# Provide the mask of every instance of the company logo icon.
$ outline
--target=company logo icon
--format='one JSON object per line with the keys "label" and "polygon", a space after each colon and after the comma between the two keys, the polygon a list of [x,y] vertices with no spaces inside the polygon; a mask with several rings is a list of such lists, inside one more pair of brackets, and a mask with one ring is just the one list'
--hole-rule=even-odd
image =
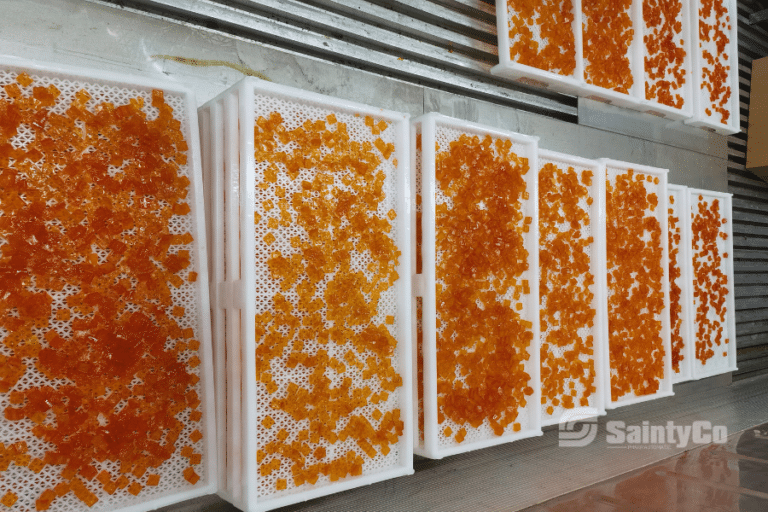
{"label": "company logo icon", "polygon": [[588,445],[593,442],[596,437],[598,430],[597,419],[598,413],[597,409],[590,407],[581,407],[567,410],[561,415],[559,427],[559,447],[583,447]]}

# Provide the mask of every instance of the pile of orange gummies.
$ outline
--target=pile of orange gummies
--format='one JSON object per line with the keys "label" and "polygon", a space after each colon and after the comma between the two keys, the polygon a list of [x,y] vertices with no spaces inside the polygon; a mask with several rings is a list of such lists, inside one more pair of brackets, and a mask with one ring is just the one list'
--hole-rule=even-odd
{"label": "pile of orange gummies", "polygon": [[606,200],[606,238],[610,361],[611,373],[611,400],[616,401],[623,396],[632,393],[637,396],[652,394],[659,390],[660,380],[664,378],[664,363],[665,349],[662,339],[662,317],[664,302],[661,227],[657,218],[652,214],[658,205],[658,196],[646,190],[645,182],[659,184],[659,179],[630,170],[625,173],[618,174],[613,183],[607,179]]}
{"label": "pile of orange gummies", "polygon": [[[680,220],[674,213],[674,209],[670,207],[668,211],[668,238],[669,272],[670,313],[672,370],[680,374],[680,362],[684,360],[683,350],[685,341],[681,333],[683,320],[682,315],[682,290],[678,282],[682,274],[678,258],[680,254],[681,233]],[[674,204],[674,195],[669,196],[670,205]]]}
{"label": "pile of orange gummies", "polygon": [[[585,170],[579,175],[572,166],[564,170],[552,163],[546,163],[539,172],[540,291],[542,344],[540,349],[541,362],[542,404],[547,406],[547,414],[552,415],[555,407],[561,406],[566,409],[589,405],[589,397],[597,391],[595,385],[594,339],[592,335],[580,336],[579,330],[594,327],[595,310],[593,306],[594,295],[590,289],[594,282],[594,276],[590,270],[590,248],[595,239],[584,232],[590,227],[589,208],[593,201],[587,188],[592,186],[593,171]],[[583,391],[579,394],[575,386],[578,382]]]}
{"label": "pile of orange gummies", "polygon": [[423,301],[421,297],[416,297],[416,304],[417,326],[417,360],[415,363],[417,366],[417,380],[416,384],[417,388],[417,407],[418,413],[417,422],[419,441],[423,441],[424,437],[424,370],[423,347]]}
{"label": "pile of orange gummies", "polygon": [[[506,0],[510,16],[509,22],[510,58],[514,62],[530,66],[568,76],[573,74],[576,64],[576,54],[575,41],[572,24],[574,19],[572,0]],[[541,43],[536,40],[537,36]]]}
{"label": "pile of orange gummies", "polygon": [[521,318],[522,300],[529,291],[530,283],[521,277],[529,269],[528,254],[523,237],[531,228],[532,217],[524,215],[523,201],[529,198],[524,177],[529,171],[529,161],[513,153],[511,141],[463,134],[445,147],[437,149],[435,169],[438,191],[445,198],[436,205],[436,295],[438,424],[449,420],[460,429],[456,433],[449,425],[443,428],[442,435],[461,443],[467,434],[467,425],[476,429],[486,422],[496,435],[502,435],[511,424],[513,432],[521,431],[521,424],[517,422],[518,410],[526,406],[528,396],[533,394],[526,366],[533,337],[532,323]]}
{"label": "pile of orange gummies", "polygon": [[[729,344],[729,338],[723,339],[723,326],[727,309],[728,277],[722,269],[723,259],[728,257],[728,252],[721,255],[718,245],[718,239],[726,240],[729,235],[721,229],[728,221],[720,216],[720,203],[717,198],[708,203],[699,194],[697,211],[693,212],[692,225],[693,267],[694,277],[694,298],[696,302],[695,324],[696,328],[695,358],[703,364],[715,356],[715,347]],[[727,351],[723,350],[722,356],[727,357]],[[716,318],[710,318],[710,312]]]}
{"label": "pile of orange gummies", "polygon": [[[417,421],[419,441],[423,441],[424,437],[424,370],[423,347],[423,297],[416,297],[417,347],[417,361],[415,362],[417,370],[417,408],[418,414]],[[413,170],[417,173],[416,182],[417,182],[416,199],[416,226],[415,230],[416,234],[416,268],[415,270],[416,274],[421,274],[423,265],[422,252],[422,209],[421,178],[418,168]],[[421,132],[416,133],[416,145],[415,149],[417,156],[416,160],[417,166],[420,165],[421,159],[422,143]]]}
{"label": "pile of orange gummies", "polygon": [[[394,316],[379,317],[380,300],[399,277],[395,269],[401,254],[393,240],[394,209],[382,214],[378,210],[385,198],[383,163],[398,164],[393,158],[394,146],[378,136],[373,143],[356,141],[333,113],[322,119],[308,119],[291,130],[277,111],[257,119],[255,126],[255,161],[264,169],[256,179],[257,211],[255,218],[257,251],[263,251],[271,283],[257,285],[257,295],[268,294],[269,308],[256,316],[256,363],[259,394],[267,397],[259,420],[257,461],[262,478],[286,468],[293,486],[316,483],[321,475],[335,481],[348,475],[361,475],[365,460],[387,455],[404,431],[399,409],[385,405],[392,393],[403,384],[392,363],[397,339],[393,338]],[[363,126],[375,137],[386,130],[389,124],[366,116]],[[282,477],[273,480],[276,490],[288,489],[289,479]],[[366,261],[363,268],[355,261]]]}
{"label": "pile of orange gummies", "polygon": [[582,0],[583,24],[583,39],[585,66],[585,80],[590,84],[627,94],[634,83],[629,57],[629,48],[632,43],[634,32],[629,12],[633,0]]}
{"label": "pile of orange gummies", "polygon": [[[179,169],[186,164],[188,148],[172,107],[165,102],[162,91],[152,91],[150,108],[139,96],[120,105],[95,100],[81,88],[69,102],[54,85],[42,86],[24,72],[4,88],[8,99],[0,99],[0,269],[0,350],[0,391],[9,405],[1,412],[8,424],[28,425],[24,438],[0,447],[0,480],[11,463],[39,474],[47,466],[55,467],[47,487],[35,500],[35,510],[43,510],[70,493],[91,507],[100,499],[91,489],[99,487],[106,493],[142,494],[142,489],[160,484],[163,464],[179,456],[186,466],[182,474],[191,485],[200,479],[194,467],[201,463],[201,430],[186,426],[199,424],[202,415],[197,391],[200,343],[193,328],[181,328],[186,309],[173,300],[171,290],[198,279],[191,263],[192,234],[168,232],[174,218],[190,214],[187,197],[190,181]],[[0,502],[9,507],[30,490],[29,481],[14,481]],[[16,144],[16,136],[26,131],[27,144]]]}
{"label": "pile of orange gummies", "polygon": [[[732,67],[728,62],[728,53],[725,48],[729,43],[728,33],[731,29],[731,22],[725,0],[700,0],[699,37],[702,43],[711,42],[716,45],[715,55],[705,49],[701,50],[704,63],[702,67],[702,88],[709,92],[709,107],[704,110],[708,117],[719,112],[722,123],[726,123],[731,114],[727,106],[733,92],[729,84],[729,73]],[[712,19],[712,23],[706,23],[708,19]]]}
{"label": "pile of orange gummies", "polygon": [[643,19],[647,33],[644,37],[646,55],[644,64],[648,79],[645,84],[645,97],[650,100],[654,99],[663,104],[677,108],[682,108],[684,101],[680,94],[674,92],[680,90],[685,81],[685,70],[683,66],[686,54],[681,36],[682,24],[680,17],[683,6],[682,0],[643,0]]}

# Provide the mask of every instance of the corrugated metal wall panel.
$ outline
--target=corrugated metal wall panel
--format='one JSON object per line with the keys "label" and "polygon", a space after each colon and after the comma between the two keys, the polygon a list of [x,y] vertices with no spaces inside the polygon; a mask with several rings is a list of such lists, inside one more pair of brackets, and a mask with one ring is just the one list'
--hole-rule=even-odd
{"label": "corrugated metal wall panel", "polygon": [[768,56],[768,32],[759,26],[749,26],[749,15],[764,8],[759,2],[752,0],[743,0],[738,2],[738,13],[740,96],[742,123],[741,133],[730,136],[728,142],[728,190],[733,193],[734,223],[734,262],[736,293],[736,305],[737,359],[739,369],[733,378],[740,379],[768,372],[768,184],[745,169],[752,60]]}
{"label": "corrugated metal wall panel", "polygon": [[389,77],[576,123],[577,119],[577,99],[491,75],[490,70],[498,61],[498,54],[494,2],[490,0],[228,0],[91,0],[96,2],[223,32],[299,53],[317,57]]}

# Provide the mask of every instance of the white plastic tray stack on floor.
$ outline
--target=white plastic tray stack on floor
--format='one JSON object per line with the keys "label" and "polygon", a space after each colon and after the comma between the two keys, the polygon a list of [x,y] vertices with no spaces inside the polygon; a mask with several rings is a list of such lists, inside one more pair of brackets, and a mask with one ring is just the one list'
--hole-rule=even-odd
{"label": "white plastic tray stack on floor", "polygon": [[573,71],[569,74],[565,74],[555,71],[550,71],[524,64],[512,59],[510,52],[511,46],[521,37],[510,26],[510,21],[513,16],[520,16],[526,19],[526,25],[531,31],[540,48],[547,42],[541,35],[540,13],[534,18],[529,18],[515,10],[514,5],[506,0],[498,0],[496,4],[496,10],[499,56],[500,63],[491,70],[493,74],[510,78],[522,83],[547,88],[554,91],[572,95],[578,95],[583,85],[583,69],[582,46],[581,15],[580,0],[573,0],[572,5],[573,20],[571,24],[575,54],[575,65]]}
{"label": "white plastic tray stack on floor", "polygon": [[[680,293],[679,332],[681,348],[679,350],[680,359],[678,363],[678,371],[675,371],[673,362],[673,382],[678,383],[691,380],[695,340],[693,328],[694,311],[693,302],[693,283],[691,259],[690,211],[688,187],[668,184],[667,189],[667,195],[669,215],[676,219],[676,229],[669,222],[669,240],[670,267],[672,263],[672,250],[677,249],[675,264],[681,275],[673,282],[671,274],[669,282],[670,288],[670,310],[674,307],[672,300],[674,286],[679,287]],[[675,349],[674,324],[670,324],[672,337],[671,341],[673,353]],[[675,243],[672,236],[679,236],[679,242]]]}
{"label": "white plastic tray stack on floor", "polygon": [[[217,357],[219,425],[226,425],[226,471],[222,478],[221,495],[246,512],[267,510],[412,473],[411,338],[412,334],[410,196],[408,116],[253,79],[247,78],[201,108],[204,127],[213,138],[205,159],[211,191],[210,213],[214,239],[214,333]],[[375,234],[389,233],[375,243],[392,244],[400,251],[396,282],[382,291],[375,314],[343,339],[331,334],[331,340],[319,338],[347,321],[327,320],[298,336],[288,328],[270,332],[268,317],[275,314],[275,306],[283,297],[289,305],[308,296],[299,289],[311,279],[302,270],[302,249],[327,259],[321,252],[366,214],[357,200],[381,200],[364,225],[380,222]],[[369,365],[383,363],[370,347],[359,353],[352,338],[363,329],[386,328],[396,342],[391,355],[391,369],[402,378],[402,384],[387,394]],[[340,277],[334,270],[347,262],[354,274],[373,280],[385,272],[371,267],[375,260],[359,246],[332,255],[340,263],[323,267],[327,274],[315,283],[328,291]],[[379,452],[364,440],[358,444],[354,432],[343,433],[352,418],[363,418],[358,424],[381,425],[398,410],[404,431]],[[328,461],[337,462],[349,454],[363,459],[361,475],[336,478],[321,474],[298,483],[293,478],[314,464],[316,469]],[[317,215],[321,220],[320,230],[330,230],[321,215],[331,214],[332,201],[336,206],[336,230],[324,244],[301,245],[317,236],[298,222]],[[377,186],[383,194],[356,192],[354,166],[369,157],[377,161],[372,168],[376,177],[364,185]],[[353,391],[364,397],[341,414],[336,427],[309,422],[311,415],[334,411],[334,400],[353,400]],[[341,397],[314,403],[312,392],[319,385],[312,372],[327,377],[328,392]],[[287,450],[300,445],[306,466],[295,467],[288,456],[269,455],[270,450]],[[301,142],[280,141],[268,132],[284,130],[311,137]],[[371,291],[349,287],[338,290],[333,296],[348,301]],[[313,299],[321,315],[329,314],[328,298],[321,289]],[[302,193],[316,187],[309,211],[297,207]],[[304,160],[289,171],[278,159],[295,164],[295,158],[326,159],[322,165]],[[286,348],[259,363],[257,349],[262,356],[279,342]],[[296,306],[294,310],[302,322],[312,322],[312,311]],[[270,266],[279,251],[291,262],[280,269]],[[278,112],[282,122],[257,129],[255,123],[273,119]],[[284,282],[296,271],[299,294]],[[311,363],[326,352],[330,359],[327,365]],[[312,406],[305,412],[285,412],[293,406]],[[351,214],[344,213],[344,201],[350,202]],[[339,171],[329,179],[328,166]],[[319,195],[316,188],[333,184]],[[288,361],[289,356],[301,359],[298,363]],[[348,317],[360,311],[350,307]],[[391,232],[381,226],[390,222]],[[273,404],[284,399],[282,408]]]}
{"label": "white plastic tray stack on floor", "polygon": [[[735,299],[734,290],[733,257],[733,229],[732,194],[688,188],[692,222],[691,236],[692,244],[691,254],[693,271],[693,304],[696,315],[693,325],[693,331],[695,344],[692,360],[692,378],[699,379],[737,370],[736,359]],[[712,286],[718,280],[716,276],[707,271],[706,267],[714,264],[712,251],[705,251],[705,241],[697,238],[696,218],[699,214],[699,207],[711,208],[716,199],[719,203],[718,218],[727,221],[720,228],[716,239],[717,255],[720,259],[720,264],[717,270],[727,279],[725,303],[725,318],[722,322],[711,304],[705,305],[707,321],[711,322],[715,328],[703,336],[699,333],[701,319],[697,310],[702,306],[701,299],[696,292],[709,293],[714,290],[703,289],[700,282],[705,280]],[[702,350],[707,349],[713,350],[714,354],[703,363],[697,355],[697,347]],[[717,344],[716,329],[722,329],[721,340]],[[727,235],[724,240],[721,235]]]}
{"label": "white plastic tray stack on floor", "polygon": [[[611,409],[673,395],[672,387],[673,379],[671,365],[671,345],[669,307],[668,265],[667,212],[667,178],[668,170],[607,159],[600,160],[606,167],[606,182],[615,187],[617,176],[627,174],[628,170],[633,170],[635,175],[640,174],[654,178],[658,178],[658,184],[651,182],[643,181],[647,193],[656,195],[659,203],[652,213],[648,207],[646,211],[646,218],[650,216],[655,218],[659,223],[661,230],[662,259],[661,263],[663,275],[662,286],[664,297],[663,309],[656,321],[661,323],[661,340],[664,351],[663,360],[663,376],[659,381],[658,389],[655,393],[639,396],[629,392],[615,400],[612,399],[610,379],[606,379],[607,391],[606,408]],[[607,190],[606,195],[607,216],[606,221],[606,247],[608,274],[612,271],[610,257],[611,252],[610,227],[611,219],[609,206],[610,200]],[[609,336],[612,328],[611,312],[609,308],[608,315]],[[623,345],[633,343],[632,339],[622,339],[617,341]],[[609,274],[608,279],[608,300],[610,308],[611,295]],[[616,374],[616,370],[608,359],[611,366],[611,377]],[[650,241],[646,232],[643,237],[644,242]],[[609,351],[612,344],[609,339]]]}
{"label": "white plastic tray stack on floor", "polygon": [[[574,19],[570,25],[575,53],[575,66],[572,74],[564,75],[520,63],[510,55],[510,49],[521,36],[516,28],[510,27],[510,20],[519,15],[513,1],[500,0],[496,4],[500,63],[492,69],[492,73],[513,79],[519,82],[571,95],[576,95],[675,120],[689,119],[693,113],[693,83],[692,79],[693,65],[691,35],[697,24],[691,22],[691,12],[686,1],[680,0],[681,9],[675,20],[667,20],[662,16],[661,27],[674,27],[674,22],[679,22],[680,31],[675,31],[674,40],[686,52],[680,65],[685,81],[679,88],[670,91],[673,96],[680,95],[684,101],[681,108],[667,105],[655,99],[646,99],[646,83],[651,84],[659,80],[669,80],[673,78],[672,69],[677,66],[669,66],[665,76],[652,81],[645,68],[648,51],[643,37],[653,34],[653,30],[648,28],[643,17],[644,1],[633,0],[625,11],[630,20],[633,34],[625,55],[634,82],[626,94],[589,83],[587,79],[589,62],[584,50],[587,43],[583,30],[584,26],[590,27],[589,17],[583,13],[584,0],[564,0],[558,5],[563,6],[571,4]],[[549,40],[541,36],[542,27],[537,13],[535,20],[526,19],[526,29],[531,31],[533,39],[539,44],[539,53]],[[602,60],[597,67],[607,66]],[[601,30],[604,26],[601,21],[598,25]]]}
{"label": "white plastic tray stack on floor", "polygon": [[[422,273],[416,276],[414,294],[423,300],[422,330],[423,391],[423,431],[417,434],[415,453],[432,458],[438,458],[509,442],[541,434],[540,392],[538,276],[537,183],[536,176],[537,138],[492,129],[481,125],[434,114],[426,114],[413,121],[412,126],[414,141],[420,138],[421,144],[416,142],[413,167],[420,176],[416,192],[422,196],[422,238],[421,243]],[[452,203],[440,190],[436,175],[436,159],[438,154],[449,150],[451,142],[458,140],[463,134],[483,140],[487,135],[495,140],[512,142],[511,150],[519,157],[527,159],[530,169],[523,177],[528,197],[521,200],[523,215],[531,218],[530,229],[523,237],[525,249],[528,253],[528,269],[520,276],[530,284],[530,293],[517,297],[512,303],[521,303],[520,318],[531,323],[532,338],[525,363],[525,373],[530,376],[528,383],[533,392],[526,400],[526,406],[518,408],[517,422],[520,431],[514,432],[514,424],[509,424],[500,436],[495,434],[487,419],[475,429],[469,423],[457,424],[446,416],[443,422],[437,421],[442,412],[438,410],[437,340],[439,333],[437,322],[440,311],[436,302],[436,286],[444,283],[437,271],[438,258],[436,234],[436,210],[439,206],[450,207]],[[514,290],[509,289],[499,298],[512,300]],[[467,436],[458,443],[455,436],[464,428]],[[465,377],[457,375],[456,381],[462,382]],[[418,393],[418,383],[413,392],[416,397]],[[418,367],[413,372],[418,380]],[[463,371],[473,371],[465,367]]]}
{"label": "white plastic tray stack on floor", "polygon": [[[90,511],[145,511],[216,492],[215,424],[203,197],[195,98],[190,91],[170,83],[54,65],[39,65],[11,58],[1,58],[0,75],[0,118],[15,95],[40,98],[35,107],[49,109],[34,127],[23,122],[9,141],[16,151],[42,152],[25,163],[22,158],[2,166],[19,171],[14,182],[28,186],[25,196],[31,203],[35,195],[46,198],[46,246],[35,249],[37,257],[48,258],[50,272],[65,281],[57,285],[54,277],[46,287],[41,276],[23,289],[51,299],[50,310],[32,330],[37,346],[60,364],[57,374],[30,353],[19,379],[0,393],[0,411],[6,413],[27,401],[37,386],[52,402],[42,414],[47,426],[65,436],[76,414],[92,414],[78,419],[76,451],[91,450],[85,464],[65,457],[65,463],[39,463],[58,448],[33,432],[34,423],[27,417],[14,421],[0,415],[0,446],[13,449],[26,443],[23,452],[0,472],[0,496],[9,510]],[[128,156],[119,152],[122,144],[133,144],[148,132],[144,121],[155,130],[178,131],[187,145],[160,143],[164,157],[176,175],[162,182],[190,207],[170,213],[171,204],[158,201],[134,180],[152,173],[140,145]],[[141,134],[128,135],[109,111],[142,101],[141,114],[133,118]],[[162,273],[169,257],[186,259],[182,251],[188,251],[189,264],[169,277],[151,278],[166,294],[144,288],[147,272]],[[6,370],[15,358],[12,337],[21,334],[0,327],[0,357]],[[160,128],[158,110],[153,105],[153,90],[161,90],[177,124]],[[155,260],[155,269],[133,270],[150,256],[135,252],[139,243],[152,247],[173,240]],[[149,373],[161,375],[162,388],[187,395],[179,401],[160,399],[143,388],[158,386]],[[143,467],[123,449],[142,457],[167,442],[168,451],[159,456],[163,462]],[[169,432],[152,428],[153,422],[167,421],[169,407],[180,407],[172,418],[179,437],[171,441]],[[98,153],[79,149],[61,151],[62,140],[76,143],[97,139],[102,145]],[[70,251],[78,241],[92,237],[90,262],[73,252],[51,256],[55,251]],[[13,206],[19,206],[9,187],[0,201],[0,217],[14,218]],[[60,400],[74,389],[82,392],[82,407],[70,412]],[[128,318],[144,323],[144,337],[133,328],[120,332]],[[53,122],[76,123],[80,129],[57,133]],[[0,288],[0,308],[7,319],[15,315],[5,308],[8,290]],[[0,255],[14,245],[12,233],[6,238],[0,233]],[[74,186],[81,194],[67,190],[77,179],[92,179],[90,185]],[[97,307],[84,307],[84,294],[101,301]],[[118,377],[124,382],[123,397],[114,400]],[[147,231],[146,222],[156,222],[166,216],[168,223]],[[111,434],[109,430],[135,428],[133,435]],[[27,86],[16,79],[24,72],[33,79]],[[48,86],[55,87],[61,94],[45,98]],[[75,326],[74,322],[97,320],[96,326]],[[94,273],[93,280],[80,279],[80,271]],[[128,445],[114,449],[108,444],[127,440]],[[76,341],[82,344],[76,353],[66,353]],[[79,112],[65,113],[80,100]],[[93,407],[104,407],[114,401],[96,417]],[[66,477],[67,462],[77,470]],[[61,451],[73,446],[65,437]],[[193,337],[200,345],[189,347]],[[108,217],[99,221],[106,207]],[[161,311],[169,317],[160,321]],[[116,340],[113,347],[104,340]]]}
{"label": "white plastic tray stack on floor", "polygon": [[[232,431],[227,422],[227,410],[234,409],[230,402],[233,394],[226,385],[233,386],[234,380],[227,375],[234,367],[232,357],[227,358],[225,329],[227,324],[225,319],[227,311],[219,306],[218,282],[223,282],[226,271],[223,259],[225,234],[224,189],[225,178],[224,163],[224,102],[220,101],[211,105],[207,104],[199,110],[199,125],[203,166],[207,234],[210,241],[210,248],[208,253],[212,335],[215,384],[214,388],[217,431],[217,488],[219,494],[223,496],[231,496],[232,490],[233,453],[231,439]],[[235,162],[228,161],[229,170]],[[234,326],[236,322],[230,322],[230,326]]]}
{"label": "white plastic tray stack on floor", "polygon": [[[563,172],[569,172],[572,168],[580,179],[583,172],[592,172],[591,186],[586,186],[591,205],[586,198],[579,199],[579,207],[588,214],[588,223],[582,222],[581,239],[592,237],[593,241],[587,245],[586,250],[589,261],[588,273],[592,276],[594,284],[586,287],[592,294],[592,302],[585,306],[593,309],[595,313],[591,326],[581,327],[577,332],[584,341],[588,335],[592,337],[592,355],[581,353],[578,358],[583,362],[591,361],[594,369],[594,390],[589,397],[587,405],[580,405],[579,399],[584,396],[585,387],[578,379],[568,378],[563,383],[567,392],[572,381],[576,390],[575,405],[583,411],[587,408],[596,415],[604,415],[606,399],[604,381],[610,373],[608,362],[608,346],[606,289],[605,232],[605,167],[598,161],[585,159],[551,151],[538,149],[538,172],[550,164],[555,166]],[[542,427],[560,423],[564,413],[569,410],[561,403],[557,406],[553,406],[553,413],[549,414],[547,404],[541,404]],[[556,347],[550,342],[550,352],[560,359],[566,350],[574,350],[575,344],[571,343],[566,347]],[[557,225],[561,233],[573,230],[566,219]],[[549,331],[559,326],[555,325],[548,325],[548,330],[540,333],[541,344],[546,343]],[[542,395],[546,394],[544,359],[542,359]],[[544,309],[546,299],[540,288],[540,301]],[[539,202],[540,225],[542,221],[541,212],[542,204],[545,199],[540,197]],[[540,237],[540,249],[544,249],[547,241]],[[583,286],[584,276],[578,278],[579,286]],[[539,177],[539,195],[543,194]],[[561,208],[559,214],[566,215]]]}
{"label": "white plastic tray stack on floor", "polygon": [[[718,26],[720,31],[729,39],[722,52],[719,52],[716,42],[712,40],[714,31],[710,29],[710,41],[701,41],[699,30],[691,30],[693,54],[693,71],[694,109],[692,118],[685,123],[710,129],[722,134],[727,135],[740,132],[741,118],[739,103],[738,53],[737,30],[737,0],[714,0],[714,4],[718,4],[725,8],[725,12],[718,18],[714,9],[703,15],[700,8],[704,2],[700,0],[691,0],[689,4],[692,19],[702,21],[711,27]],[[708,52],[716,62],[729,68],[723,85],[729,89],[730,96],[723,106],[729,113],[728,119],[724,122],[721,114],[714,110],[710,93],[704,86],[706,81],[703,76],[705,68],[708,72],[714,71],[713,66],[708,62],[704,52]],[[724,95],[720,94],[717,99],[722,100]]]}

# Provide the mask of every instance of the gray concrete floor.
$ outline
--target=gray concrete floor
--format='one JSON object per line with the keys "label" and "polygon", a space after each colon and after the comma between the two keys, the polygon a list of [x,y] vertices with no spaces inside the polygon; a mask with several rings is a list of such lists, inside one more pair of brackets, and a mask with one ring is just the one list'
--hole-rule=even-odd
{"label": "gray concrete floor", "polygon": [[762,512],[768,509],[768,423],[729,436],[725,444],[712,444],[696,448],[652,465],[530,508],[525,512],[596,512],[622,510],[630,511],[687,512],[717,511],[722,512]]}
{"label": "gray concrete floor", "polygon": [[[605,510],[754,511],[768,509],[768,439],[768,385],[768,374],[730,384],[730,375],[675,385],[675,396],[611,411],[597,422],[597,431],[594,441],[584,448],[559,447],[559,430],[548,428],[543,436],[435,461],[418,457],[414,459],[415,474],[280,509],[284,512],[293,511],[332,512],[351,511],[514,511],[536,506],[535,511]],[[694,443],[692,438],[684,446],[675,439],[673,443],[616,443],[607,427],[629,434],[632,426],[665,426],[671,421],[675,427],[684,429],[702,421],[727,429],[727,444]],[[238,509],[212,496],[164,508],[162,512],[232,512]],[[658,487],[661,497],[653,497]]]}

